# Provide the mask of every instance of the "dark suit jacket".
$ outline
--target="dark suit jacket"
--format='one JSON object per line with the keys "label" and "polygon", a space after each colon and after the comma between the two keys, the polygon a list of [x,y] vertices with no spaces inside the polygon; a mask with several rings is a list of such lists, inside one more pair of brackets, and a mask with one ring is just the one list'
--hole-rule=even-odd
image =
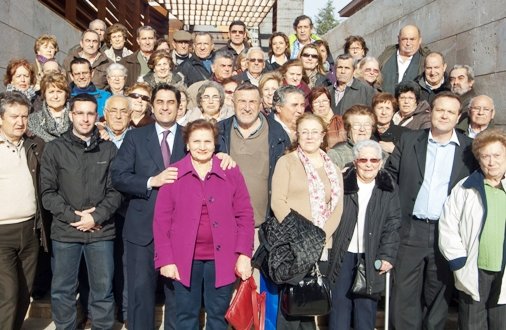
{"label": "dark suit jacket", "polygon": [[[405,242],[410,230],[413,208],[419,191],[423,182],[424,178],[429,129],[406,132],[402,134],[399,142],[387,161],[385,169],[390,172],[398,184],[402,215],[401,228],[400,234],[401,238],[401,242]],[[450,181],[448,189],[448,195],[457,182],[470,174],[479,167],[475,159],[471,151],[471,146],[472,140],[457,131],[457,135],[460,145],[455,147],[455,151]]]}
{"label": "dark suit jacket", "polygon": [[352,86],[347,86],[345,90],[344,95],[340,101],[336,105],[335,90],[333,85],[327,87],[331,95],[331,106],[334,113],[341,116],[352,106],[357,104],[361,104],[371,106],[373,97],[375,93],[375,89],[356,78],[355,77],[351,85]]}
{"label": "dark suit jacket", "polygon": [[[113,186],[122,193],[129,195],[130,200],[125,219],[124,232],[124,238],[132,243],[143,246],[148,245],[153,239],[152,225],[154,209],[158,188],[147,190],[147,182],[150,177],[155,176],[165,169],[158,138],[156,132],[155,123],[128,131],[115,159],[112,164],[111,169]],[[171,153],[171,164],[185,157],[185,146],[182,136],[182,127],[178,124]]]}

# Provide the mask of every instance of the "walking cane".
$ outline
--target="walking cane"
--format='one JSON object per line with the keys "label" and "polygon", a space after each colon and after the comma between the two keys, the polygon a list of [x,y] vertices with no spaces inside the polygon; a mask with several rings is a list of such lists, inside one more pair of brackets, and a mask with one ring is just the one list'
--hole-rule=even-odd
{"label": "walking cane", "polygon": [[390,271],[386,272],[386,277],[385,282],[386,280],[385,300],[385,310],[384,325],[384,329],[387,330],[389,329],[389,314],[390,294]]}

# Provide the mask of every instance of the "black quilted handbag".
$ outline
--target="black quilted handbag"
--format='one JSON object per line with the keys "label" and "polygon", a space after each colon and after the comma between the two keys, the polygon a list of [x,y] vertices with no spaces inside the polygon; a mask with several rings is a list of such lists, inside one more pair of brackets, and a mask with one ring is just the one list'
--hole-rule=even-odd
{"label": "black quilted handbag", "polygon": [[331,293],[330,284],[326,276],[322,275],[319,270],[317,263],[309,275],[303,278],[297,285],[286,284],[282,290],[281,295],[281,306],[283,313],[289,316],[317,316],[329,314],[331,307]]}

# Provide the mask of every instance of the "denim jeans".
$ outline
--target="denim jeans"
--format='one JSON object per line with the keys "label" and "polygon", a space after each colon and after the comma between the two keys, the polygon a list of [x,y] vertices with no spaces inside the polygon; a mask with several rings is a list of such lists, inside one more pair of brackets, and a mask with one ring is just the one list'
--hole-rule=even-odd
{"label": "denim jeans", "polygon": [[75,329],[77,312],[76,301],[76,294],[80,261],[83,253],[86,261],[90,290],[89,310],[91,315],[93,329],[112,329],[114,324],[114,313],[113,280],[114,267],[113,248],[114,244],[112,240],[87,243],[73,243],[63,242],[52,240],[52,262],[53,276],[51,289],[52,317],[57,329]]}

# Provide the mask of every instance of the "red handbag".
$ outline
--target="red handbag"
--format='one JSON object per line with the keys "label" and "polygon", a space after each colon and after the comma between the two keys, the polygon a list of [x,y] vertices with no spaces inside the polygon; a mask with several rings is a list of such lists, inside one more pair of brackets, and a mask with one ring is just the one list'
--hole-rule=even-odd
{"label": "red handbag", "polygon": [[229,324],[236,330],[250,330],[253,326],[255,330],[264,330],[265,318],[265,292],[259,295],[256,291],[257,286],[252,275],[248,280],[242,281],[226,313],[225,317]]}

